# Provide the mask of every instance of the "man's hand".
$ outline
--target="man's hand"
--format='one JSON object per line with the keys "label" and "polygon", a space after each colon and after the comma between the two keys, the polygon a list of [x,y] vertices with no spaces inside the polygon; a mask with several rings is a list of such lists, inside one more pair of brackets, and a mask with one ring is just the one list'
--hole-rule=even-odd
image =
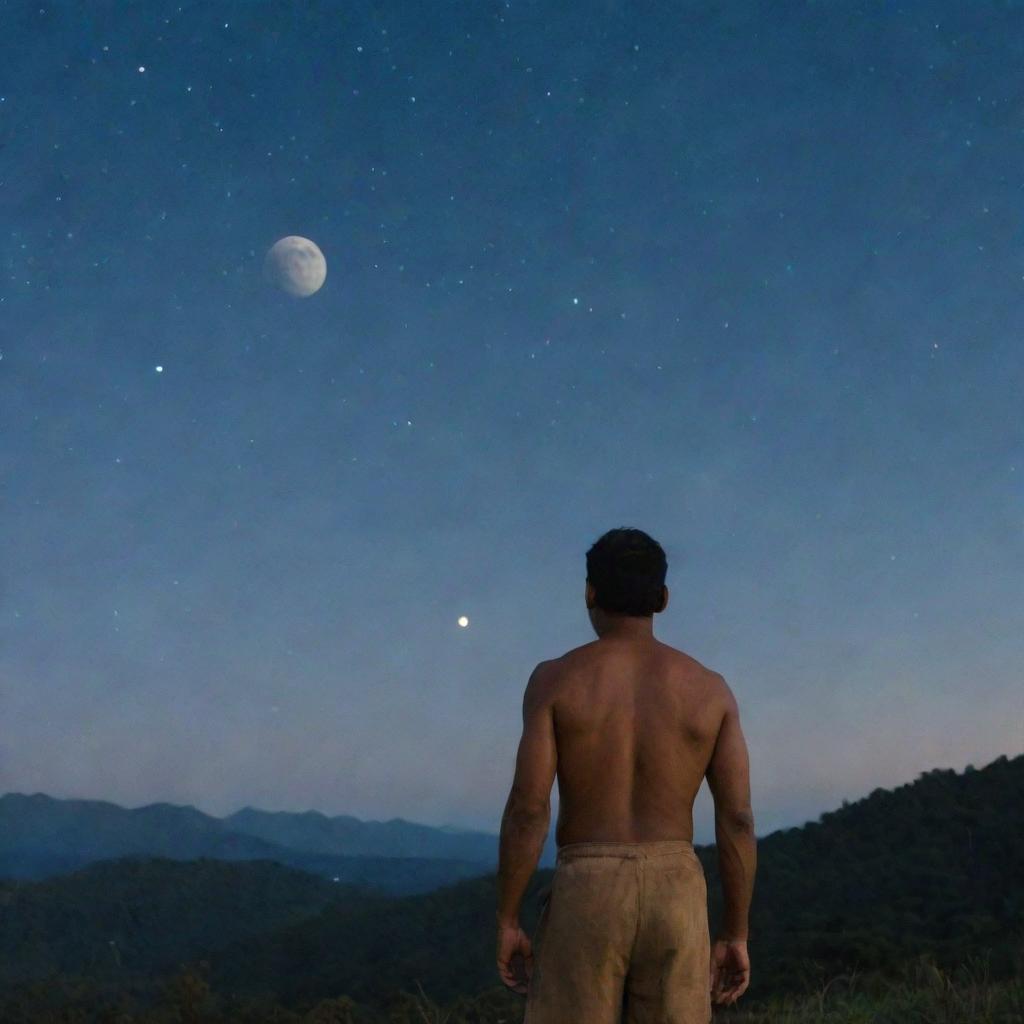
{"label": "man's hand", "polygon": [[750,963],[745,940],[725,940],[721,939],[714,942],[711,949],[710,982],[712,1002],[726,1005],[734,1003],[748,987],[750,978]]}
{"label": "man's hand", "polygon": [[530,940],[518,924],[499,924],[497,932],[497,966],[502,981],[507,987],[520,994],[526,994],[533,966],[532,946]]}

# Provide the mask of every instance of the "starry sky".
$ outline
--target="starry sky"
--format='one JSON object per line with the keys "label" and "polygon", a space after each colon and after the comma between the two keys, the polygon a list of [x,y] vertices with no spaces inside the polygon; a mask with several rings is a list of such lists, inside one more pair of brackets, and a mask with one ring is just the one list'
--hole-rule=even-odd
{"label": "starry sky", "polygon": [[[738,698],[751,756],[754,813],[762,836],[938,766],[960,769],[1024,750],[1024,441],[1020,397],[1024,383],[1024,9],[1020,3],[572,2],[416,2],[79,4],[0,1],[0,790],[141,804],[169,800],[221,816],[246,805],[497,830],[514,767],[524,685],[534,665],[594,638],[583,601],[586,550],[607,528],[638,526],[666,547],[671,600],[654,633],[725,675]],[[267,248],[287,234],[313,239],[328,262],[323,288],[296,299],[260,273]],[[695,810],[695,840],[714,838],[706,786]]]}

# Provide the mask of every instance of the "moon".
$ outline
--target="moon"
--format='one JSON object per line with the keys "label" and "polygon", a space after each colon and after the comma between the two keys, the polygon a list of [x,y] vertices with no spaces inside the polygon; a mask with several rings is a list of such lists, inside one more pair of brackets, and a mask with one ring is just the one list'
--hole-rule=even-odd
{"label": "moon", "polygon": [[458,625],[463,628],[467,627],[469,623],[468,617],[464,615],[459,617],[458,621]]}
{"label": "moon", "polygon": [[287,236],[280,239],[268,250],[264,262],[264,277],[268,282],[297,297],[308,297],[320,289],[326,278],[326,261],[322,252],[314,242],[302,236]]}

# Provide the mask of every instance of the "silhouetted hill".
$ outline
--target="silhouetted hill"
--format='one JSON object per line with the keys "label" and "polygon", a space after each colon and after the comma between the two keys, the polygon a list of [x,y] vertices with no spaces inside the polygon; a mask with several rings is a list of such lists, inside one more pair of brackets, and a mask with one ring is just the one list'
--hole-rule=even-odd
{"label": "silhouetted hill", "polygon": [[[921,950],[933,950],[941,962],[954,964],[976,949],[1021,942],[1024,937],[1024,754],[1011,759],[1003,755],[981,769],[933,769],[892,790],[876,789],[867,797],[821,815],[816,822],[775,832],[759,841],[759,867],[751,919],[751,948],[762,952],[761,980],[780,986],[811,959],[817,975],[830,975],[847,966],[880,967]],[[720,914],[721,892],[712,846],[701,850],[707,874],[713,916]]]}
{"label": "silhouetted hill", "polygon": [[187,861],[142,857],[131,857],[92,864],[79,871],[42,882],[0,882],[0,985],[53,972],[86,973],[95,978],[113,979],[127,972],[144,974],[170,970],[199,950],[302,921],[338,900],[354,908],[383,899],[267,860],[232,863],[211,859]]}
{"label": "silhouetted hill", "polygon": [[329,818],[311,811],[304,814],[267,813],[248,808],[222,820],[189,807],[158,803],[130,810],[106,801],[55,799],[46,795],[9,793],[0,798],[0,877],[40,880],[100,860],[134,855],[190,859],[204,857],[228,860],[268,859],[350,884],[367,885],[394,896],[429,891],[457,880],[494,871],[497,858],[498,836],[445,831],[398,820],[364,823],[350,817]]}

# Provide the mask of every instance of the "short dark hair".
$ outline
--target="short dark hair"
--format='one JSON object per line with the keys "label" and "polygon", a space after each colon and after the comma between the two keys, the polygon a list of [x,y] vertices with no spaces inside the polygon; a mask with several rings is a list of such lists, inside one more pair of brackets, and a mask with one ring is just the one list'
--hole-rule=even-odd
{"label": "short dark hair", "polygon": [[667,569],[666,555],[661,545],[647,534],[639,529],[621,527],[607,531],[591,546],[586,555],[587,579],[595,589],[597,605],[605,611],[633,616],[650,616],[662,608],[663,590]]}

